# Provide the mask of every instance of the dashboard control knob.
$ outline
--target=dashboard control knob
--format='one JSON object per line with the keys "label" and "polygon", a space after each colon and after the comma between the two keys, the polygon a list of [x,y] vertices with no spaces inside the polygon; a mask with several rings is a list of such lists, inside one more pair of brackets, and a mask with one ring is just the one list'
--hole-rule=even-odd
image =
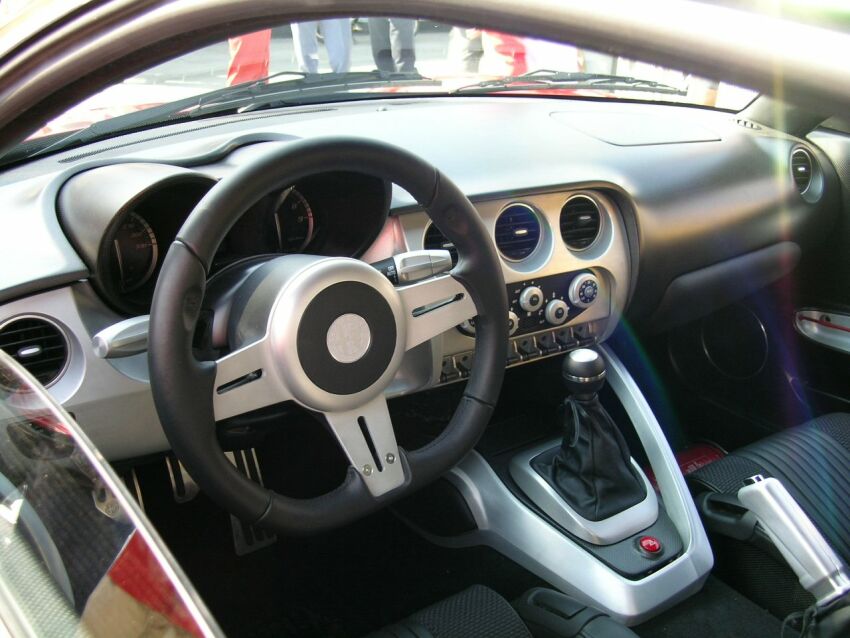
{"label": "dashboard control knob", "polygon": [[589,273],[585,273],[574,278],[569,288],[569,299],[572,305],[581,308],[587,308],[596,300],[599,290],[599,282],[596,276]]}
{"label": "dashboard control knob", "polygon": [[547,322],[552,325],[560,325],[564,323],[568,316],[568,306],[562,299],[554,299],[549,301],[545,308],[544,315]]}
{"label": "dashboard control knob", "polygon": [[544,299],[544,295],[541,289],[536,286],[529,286],[522,290],[519,299],[519,304],[522,309],[527,312],[532,312],[538,310],[543,305]]}
{"label": "dashboard control knob", "polygon": [[508,316],[508,323],[509,337],[515,334],[519,327],[519,317],[513,311],[509,311]]}

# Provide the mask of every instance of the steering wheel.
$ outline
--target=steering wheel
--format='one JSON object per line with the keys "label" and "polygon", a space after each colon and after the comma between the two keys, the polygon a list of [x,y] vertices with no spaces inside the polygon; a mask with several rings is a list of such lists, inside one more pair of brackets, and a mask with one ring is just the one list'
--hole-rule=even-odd
{"label": "steering wheel", "polygon": [[[157,282],[150,318],[149,365],[152,391],[160,421],[176,455],[203,490],[241,520],[285,533],[306,534],[334,528],[360,517],[441,476],[471,451],[489,421],[504,375],[507,338],[507,296],[499,261],[490,237],[471,203],[457,186],[428,163],[405,150],[382,143],[351,138],[330,138],[293,142],[256,159],[217,183],[190,214],[168,251]],[[293,255],[274,258],[256,270],[235,293],[229,326],[231,353],[215,361],[198,361],[193,352],[193,337],[213,256],[233,223],[260,198],[310,175],[328,171],[355,171],[388,180],[409,192],[458,250],[459,263],[448,273],[397,287],[370,265],[352,258]],[[226,460],[216,437],[215,421],[291,399],[309,410],[322,414],[351,465],[341,486],[316,498],[299,499],[283,496],[244,477]],[[476,317],[476,340],[473,366],[462,398],[444,432],[425,446],[410,452],[398,447],[384,394],[407,351],[472,317]]]}

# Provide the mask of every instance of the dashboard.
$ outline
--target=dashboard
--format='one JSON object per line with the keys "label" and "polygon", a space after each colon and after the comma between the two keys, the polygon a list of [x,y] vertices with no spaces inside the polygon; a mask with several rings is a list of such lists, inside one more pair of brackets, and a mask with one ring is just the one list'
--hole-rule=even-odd
{"label": "dashboard", "polygon": [[[190,130],[177,125],[125,136],[120,144],[106,142],[39,159],[0,174],[0,261],[0,347],[22,360],[76,418],[108,459],[129,458],[168,449],[152,402],[145,352],[107,359],[97,355],[92,339],[102,331],[147,314],[165,253],[186,218],[213,185],[256,157],[297,139],[355,132],[412,150],[451,177],[470,198],[497,248],[509,299],[506,366],[523,365],[607,338],[624,318],[641,330],[660,331],[698,317],[778,279],[795,267],[802,253],[823,239],[840,209],[840,187],[829,159],[813,142],[741,123],[730,113],[683,107],[522,97],[478,98],[459,97],[370,101],[213,119]],[[234,211],[233,224],[214,259],[208,286],[225,284],[235,268],[291,253],[350,256],[372,264],[410,250],[453,249],[409,194],[380,180],[355,173],[321,173],[293,184],[284,184],[243,211]],[[472,320],[408,352],[389,393],[399,395],[462,381],[471,367],[475,328]],[[802,164],[809,179],[797,179]]]}

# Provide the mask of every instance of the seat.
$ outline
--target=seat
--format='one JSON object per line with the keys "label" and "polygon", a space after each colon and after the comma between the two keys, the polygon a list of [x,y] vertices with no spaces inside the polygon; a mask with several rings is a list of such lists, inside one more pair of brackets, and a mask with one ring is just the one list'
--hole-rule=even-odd
{"label": "seat", "polygon": [[525,593],[512,605],[496,592],[482,585],[476,585],[414,614],[402,621],[371,634],[366,638],[637,638],[632,631],[599,611],[553,590],[536,588]]}
{"label": "seat", "polygon": [[780,480],[843,560],[850,565],[850,414],[836,413],[819,417],[802,425],[768,437],[741,449],[690,474],[688,478],[695,488],[723,494],[736,494],[745,479],[756,474],[774,477]]}

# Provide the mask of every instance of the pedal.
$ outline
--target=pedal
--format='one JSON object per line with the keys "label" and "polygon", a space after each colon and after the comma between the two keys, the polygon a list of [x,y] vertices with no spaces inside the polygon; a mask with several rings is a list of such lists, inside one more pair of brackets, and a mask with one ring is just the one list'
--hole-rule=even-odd
{"label": "pedal", "polygon": [[[249,524],[231,515],[230,517],[235,551],[238,556],[243,556],[275,543],[277,539],[276,535],[260,528]],[[263,486],[262,476],[254,447],[246,450],[239,450],[231,452],[225,452],[225,455],[238,471],[251,480]]]}
{"label": "pedal", "polygon": [[198,486],[177,458],[172,453],[165,457],[174,499],[178,503],[185,503],[194,499],[199,492]]}
{"label": "pedal", "polygon": [[126,487],[137,503],[140,509],[144,512],[145,508],[141,489],[137,474],[134,468],[131,468],[123,473],[122,473],[121,477]]}

